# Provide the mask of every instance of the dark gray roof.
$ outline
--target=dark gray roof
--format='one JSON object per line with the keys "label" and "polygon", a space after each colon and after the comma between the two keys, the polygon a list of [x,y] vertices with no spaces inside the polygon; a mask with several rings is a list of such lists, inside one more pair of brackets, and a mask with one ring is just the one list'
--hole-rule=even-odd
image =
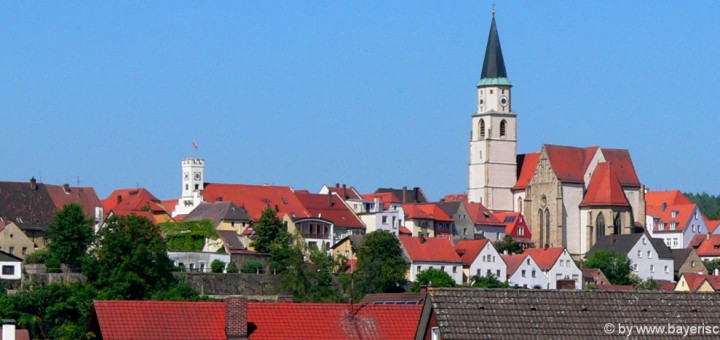
{"label": "dark gray roof", "polygon": [[[607,235],[601,237],[590,250],[589,253],[604,249],[611,249],[623,255],[628,255],[633,246],[638,242],[643,233],[633,233],[635,234]],[[652,238],[648,236],[648,238],[653,246],[658,255],[659,258],[674,258],[669,248],[667,247],[662,239]],[[611,246],[611,236],[614,238],[614,242]]]}
{"label": "dark gray roof", "polygon": [[11,254],[7,253],[3,251],[0,251],[0,261],[5,262],[20,262],[24,261],[22,259]]}
{"label": "dark gray roof", "polygon": [[227,248],[228,252],[233,252],[233,250],[242,250],[246,249],[244,245],[241,241],[238,234],[235,231],[225,230],[218,231],[224,243]]}
{"label": "dark gray roof", "polygon": [[0,217],[6,219],[11,219],[22,230],[45,230],[49,224],[53,222],[54,216],[57,209],[44,184],[33,181],[34,182],[0,182]]}
{"label": "dark gray roof", "polygon": [[674,267],[676,271],[679,270],[682,265],[683,264],[694,249],[690,248],[684,248],[682,249],[671,249],[672,256],[674,260]]}
{"label": "dark gray roof", "polygon": [[453,201],[451,202],[439,202],[438,205],[443,211],[451,217],[457,213],[462,203],[462,202],[457,201]]}
{"label": "dark gray roof", "polygon": [[422,304],[424,301],[426,293],[424,292],[418,292],[416,293],[386,293],[366,294],[360,302],[360,303],[373,304],[396,304],[401,305],[418,304]]}
{"label": "dark gray roof", "polygon": [[222,221],[251,221],[251,218],[245,210],[245,209],[239,207],[230,201],[223,201],[219,202],[209,203],[204,202],[199,205],[188,214],[182,221],[196,221],[208,219],[212,221],[214,226],[216,226]]}
{"label": "dark gray roof", "polygon": [[[421,188],[415,187],[411,189],[403,188],[404,189],[385,188],[378,188],[374,193],[392,193],[396,198],[396,199],[402,203],[427,203],[428,200]],[[405,198],[403,201],[403,191],[405,191]]]}
{"label": "dark gray roof", "polygon": [[[636,292],[632,291],[536,290],[482,289],[454,288],[430,288],[415,339],[424,337],[431,310],[437,318],[441,337],[446,340],[455,339],[606,339],[609,335],[618,336],[618,323],[625,325],[664,326],[670,324],[687,326],[717,323],[717,316],[720,312],[720,294],[653,291]],[[657,339],[677,339],[676,334],[657,334]],[[714,334],[696,335],[692,338],[717,338]]]}
{"label": "dark gray roof", "polygon": [[507,78],[507,74],[502,53],[499,37],[497,29],[494,15],[493,15],[487,44],[486,51],[481,74],[481,79],[496,78]]}

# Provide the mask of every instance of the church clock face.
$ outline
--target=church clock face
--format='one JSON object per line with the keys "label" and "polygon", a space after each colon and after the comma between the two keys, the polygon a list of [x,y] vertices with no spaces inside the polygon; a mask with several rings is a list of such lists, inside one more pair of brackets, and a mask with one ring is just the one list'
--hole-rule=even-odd
{"label": "church clock face", "polygon": [[183,177],[185,181],[188,181],[190,178],[189,172],[184,172],[184,173]]}
{"label": "church clock face", "polygon": [[195,172],[194,174],[194,178],[197,182],[198,181],[201,179],[201,175],[200,172]]}
{"label": "church clock face", "polygon": [[508,97],[506,96],[501,96],[500,99],[500,105],[504,107],[506,107],[508,105],[509,101]]}

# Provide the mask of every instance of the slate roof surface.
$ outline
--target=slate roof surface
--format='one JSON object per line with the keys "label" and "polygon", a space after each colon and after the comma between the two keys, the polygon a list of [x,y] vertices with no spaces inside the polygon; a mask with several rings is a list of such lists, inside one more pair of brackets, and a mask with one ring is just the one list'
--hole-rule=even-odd
{"label": "slate roof surface", "polygon": [[487,44],[486,48],[486,52],[481,73],[481,79],[494,78],[507,78],[507,74],[502,53],[499,37],[494,16],[493,16]]}
{"label": "slate roof surface", "polygon": [[22,259],[11,254],[7,253],[4,251],[0,250],[0,261],[5,262],[23,262],[23,259]]}
{"label": "slate roof surface", "polygon": [[[447,340],[460,339],[608,339],[604,327],[609,323],[617,327],[618,323],[650,326],[685,325],[717,324],[717,316],[720,312],[720,294],[669,292],[592,291],[574,290],[538,290],[429,288],[429,296],[439,325],[442,338]],[[678,339],[676,334],[658,334],[656,339]],[[714,339],[717,335],[694,335],[693,339]],[[615,328],[613,335],[619,334]]]}
{"label": "slate roof surface", "polygon": [[414,302],[418,304],[422,304],[427,293],[421,292],[416,293],[388,293],[366,294],[360,302],[360,303],[375,304],[410,304]]}
{"label": "slate roof surface", "polygon": [[228,230],[220,230],[218,232],[221,238],[229,253],[236,253],[246,249],[240,239],[238,234],[234,231]]}
{"label": "slate roof surface", "polygon": [[414,188],[405,190],[405,199],[403,202],[403,189],[385,188],[378,188],[374,193],[391,193],[399,203],[427,203],[428,200],[423,191],[418,187]]}
{"label": "slate roof surface", "polygon": [[32,189],[30,182],[0,182],[0,217],[6,219],[10,219],[22,230],[45,230],[49,224],[53,221],[55,213],[57,209],[44,184],[38,182],[36,189]]}
{"label": "slate roof surface", "polygon": [[204,202],[199,205],[183,218],[183,221],[197,221],[207,219],[213,221],[213,226],[217,226],[220,222],[225,220],[238,221],[250,221],[252,219],[246,211],[230,201],[222,201],[220,202],[216,202],[210,203]]}
{"label": "slate roof surface", "polygon": [[320,340],[353,339],[411,339],[415,334],[423,305],[393,305],[371,304],[356,304],[352,311],[349,304],[315,303],[272,303],[249,303],[248,321],[249,339],[316,339]]}
{"label": "slate roof surface", "polygon": [[[590,250],[589,253],[603,249],[611,249],[623,255],[627,255],[635,244],[639,241],[643,233],[636,233],[632,234],[612,235],[614,239],[614,244],[611,245],[611,236],[607,235],[600,237]],[[650,242],[657,253],[659,258],[674,258],[671,250],[667,247],[662,239],[647,237]]]}

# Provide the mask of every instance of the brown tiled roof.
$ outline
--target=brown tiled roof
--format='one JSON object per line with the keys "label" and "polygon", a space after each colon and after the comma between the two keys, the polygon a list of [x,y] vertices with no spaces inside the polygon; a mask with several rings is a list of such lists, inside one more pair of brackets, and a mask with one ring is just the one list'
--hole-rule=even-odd
{"label": "brown tiled roof", "polygon": [[[429,316],[429,306],[433,309],[443,339],[478,339],[482,338],[501,339],[604,339],[608,337],[605,326],[609,323],[615,327],[611,335],[617,336],[617,323],[651,326],[683,325],[687,326],[717,323],[717,316],[720,312],[720,294],[669,292],[593,291],[571,290],[534,290],[429,288],[430,305],[426,305],[418,328],[424,335],[426,325],[421,323]],[[677,339],[676,334],[657,334],[657,339]],[[694,335],[694,338],[714,338],[718,335]]]}
{"label": "brown tiled roof", "polygon": [[49,224],[53,221],[55,213],[57,209],[44,184],[40,183],[36,183],[36,187],[32,187],[30,182],[0,182],[0,218],[12,220],[21,230],[45,230]]}
{"label": "brown tiled roof", "polygon": [[362,304],[402,304],[400,305],[409,304],[422,304],[425,298],[426,293],[422,292],[416,293],[386,293],[368,294],[359,302]]}
{"label": "brown tiled roof", "polygon": [[71,187],[67,185],[60,186],[56,185],[46,185],[45,186],[57,209],[60,210],[67,204],[74,203],[80,205],[85,214],[91,217],[95,215],[95,207],[103,207],[93,187]]}

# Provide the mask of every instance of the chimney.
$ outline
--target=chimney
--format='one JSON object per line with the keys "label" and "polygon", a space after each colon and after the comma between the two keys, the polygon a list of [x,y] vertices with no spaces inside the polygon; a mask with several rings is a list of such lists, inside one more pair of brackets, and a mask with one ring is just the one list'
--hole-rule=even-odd
{"label": "chimney", "polygon": [[235,340],[248,339],[247,325],[248,303],[247,299],[235,297],[230,297],[225,300],[225,331],[228,340]]}
{"label": "chimney", "polygon": [[332,192],[329,191],[327,195],[328,199],[328,206],[333,206],[332,196]]}
{"label": "chimney", "polygon": [[708,234],[710,233],[706,234],[706,240],[709,240],[710,238],[710,234]]}
{"label": "chimney", "polygon": [[419,232],[418,235],[419,240],[421,244],[427,243],[426,242],[425,236],[423,232]]}
{"label": "chimney", "polygon": [[380,206],[380,198],[378,197],[374,197],[374,211],[372,212],[378,212],[382,211],[381,207]]}
{"label": "chimney", "polygon": [[3,323],[2,328],[2,339],[5,340],[15,340],[16,338],[16,321],[13,319],[3,319],[2,322]]}
{"label": "chimney", "polygon": [[348,199],[346,184],[343,184],[342,187],[343,191],[343,195],[344,199]]}
{"label": "chimney", "polygon": [[402,202],[400,203],[407,203],[407,187],[405,186],[403,186],[402,193]]}
{"label": "chimney", "polygon": [[720,269],[716,268],[714,270],[714,276],[715,276],[717,277],[720,273]]}
{"label": "chimney", "polygon": [[418,203],[419,201],[419,187],[414,187],[413,190],[413,199],[414,203]]}
{"label": "chimney", "polygon": [[610,245],[613,246],[615,242],[615,239],[614,234],[610,234]]}
{"label": "chimney", "polygon": [[337,182],[335,185],[336,188],[339,188],[340,186],[339,182],[338,184]]}
{"label": "chimney", "polygon": [[65,194],[69,194],[71,190],[70,189],[69,184],[65,183],[67,184],[63,184],[63,187]]}
{"label": "chimney", "polygon": [[36,179],[33,177],[32,177],[29,182],[30,182],[30,187],[32,191],[36,191],[37,189],[38,188]]}
{"label": "chimney", "polygon": [[117,195],[117,203],[118,203],[122,202],[122,195]]}

